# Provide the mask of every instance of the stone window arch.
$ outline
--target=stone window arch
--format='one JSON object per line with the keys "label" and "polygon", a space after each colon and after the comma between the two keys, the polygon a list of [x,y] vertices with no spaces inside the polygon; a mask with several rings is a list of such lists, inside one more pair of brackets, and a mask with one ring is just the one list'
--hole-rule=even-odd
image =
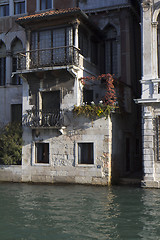
{"label": "stone window arch", "polygon": [[118,73],[118,64],[117,43],[117,32],[114,26],[110,25],[109,25],[104,29],[105,37],[105,72],[108,73],[117,75]]}
{"label": "stone window arch", "polygon": [[0,42],[0,86],[4,86],[6,83],[6,47],[3,41],[1,39]]}
{"label": "stone window arch", "polygon": [[[12,42],[11,46],[12,60],[12,72],[16,72],[17,70],[17,53],[22,52],[23,50],[23,45],[21,41],[21,40],[16,37]],[[10,82],[14,85],[20,85],[22,84],[22,80],[16,73],[12,78],[12,82]]]}

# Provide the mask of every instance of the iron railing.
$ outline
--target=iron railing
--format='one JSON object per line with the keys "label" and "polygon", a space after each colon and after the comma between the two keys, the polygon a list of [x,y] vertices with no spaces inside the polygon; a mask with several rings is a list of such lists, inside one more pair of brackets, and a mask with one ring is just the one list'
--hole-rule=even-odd
{"label": "iron railing", "polygon": [[17,70],[27,70],[45,67],[62,66],[70,65],[74,65],[78,66],[79,62],[79,49],[73,46],[65,46],[61,47],[52,48],[44,49],[39,49],[23,52],[18,53],[15,57],[17,58]]}
{"label": "iron railing", "polygon": [[23,126],[36,127],[56,127],[58,128],[62,126],[64,121],[64,119],[62,111],[58,110],[55,110],[51,112],[45,112],[42,110],[36,111],[38,110],[28,110],[27,109],[26,114],[23,115],[22,120],[22,124]]}

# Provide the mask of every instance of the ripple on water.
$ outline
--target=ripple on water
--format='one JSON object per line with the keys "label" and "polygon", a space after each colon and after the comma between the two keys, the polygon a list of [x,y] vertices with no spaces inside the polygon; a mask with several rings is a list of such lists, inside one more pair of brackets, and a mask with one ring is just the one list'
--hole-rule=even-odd
{"label": "ripple on water", "polygon": [[160,216],[160,190],[142,189],[138,188],[118,187],[106,188],[108,187],[97,187],[73,185],[61,185],[57,186],[47,185],[8,184],[7,184],[0,184],[0,240],[55,240],[87,240],[94,239],[102,240],[145,239],[160,239],[160,232],[159,228]]}

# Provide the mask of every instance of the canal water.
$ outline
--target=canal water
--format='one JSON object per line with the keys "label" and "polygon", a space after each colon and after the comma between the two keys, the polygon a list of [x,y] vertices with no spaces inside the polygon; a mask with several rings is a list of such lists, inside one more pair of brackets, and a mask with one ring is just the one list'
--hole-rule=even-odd
{"label": "canal water", "polygon": [[17,184],[0,184],[0,240],[98,240],[108,240],[112,239],[131,240],[142,239],[146,240],[151,239],[160,239],[160,190],[156,189],[145,189],[130,187],[102,187],[71,185],[39,185]]}

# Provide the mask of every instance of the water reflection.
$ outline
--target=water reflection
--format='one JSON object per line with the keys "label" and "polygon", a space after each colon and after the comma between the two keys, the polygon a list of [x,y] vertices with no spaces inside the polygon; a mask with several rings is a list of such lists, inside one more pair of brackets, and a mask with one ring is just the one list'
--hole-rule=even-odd
{"label": "water reflection", "polygon": [[160,221],[160,190],[143,189],[123,187],[113,187],[109,188],[105,187],[75,186],[76,185],[64,186],[33,185],[17,184],[0,184],[0,239],[7,240],[53,240],[51,239],[60,240],[66,239],[69,240],[82,240],[96,239],[100,240],[121,239],[133,240],[140,239],[159,239],[160,233],[159,223]]}

